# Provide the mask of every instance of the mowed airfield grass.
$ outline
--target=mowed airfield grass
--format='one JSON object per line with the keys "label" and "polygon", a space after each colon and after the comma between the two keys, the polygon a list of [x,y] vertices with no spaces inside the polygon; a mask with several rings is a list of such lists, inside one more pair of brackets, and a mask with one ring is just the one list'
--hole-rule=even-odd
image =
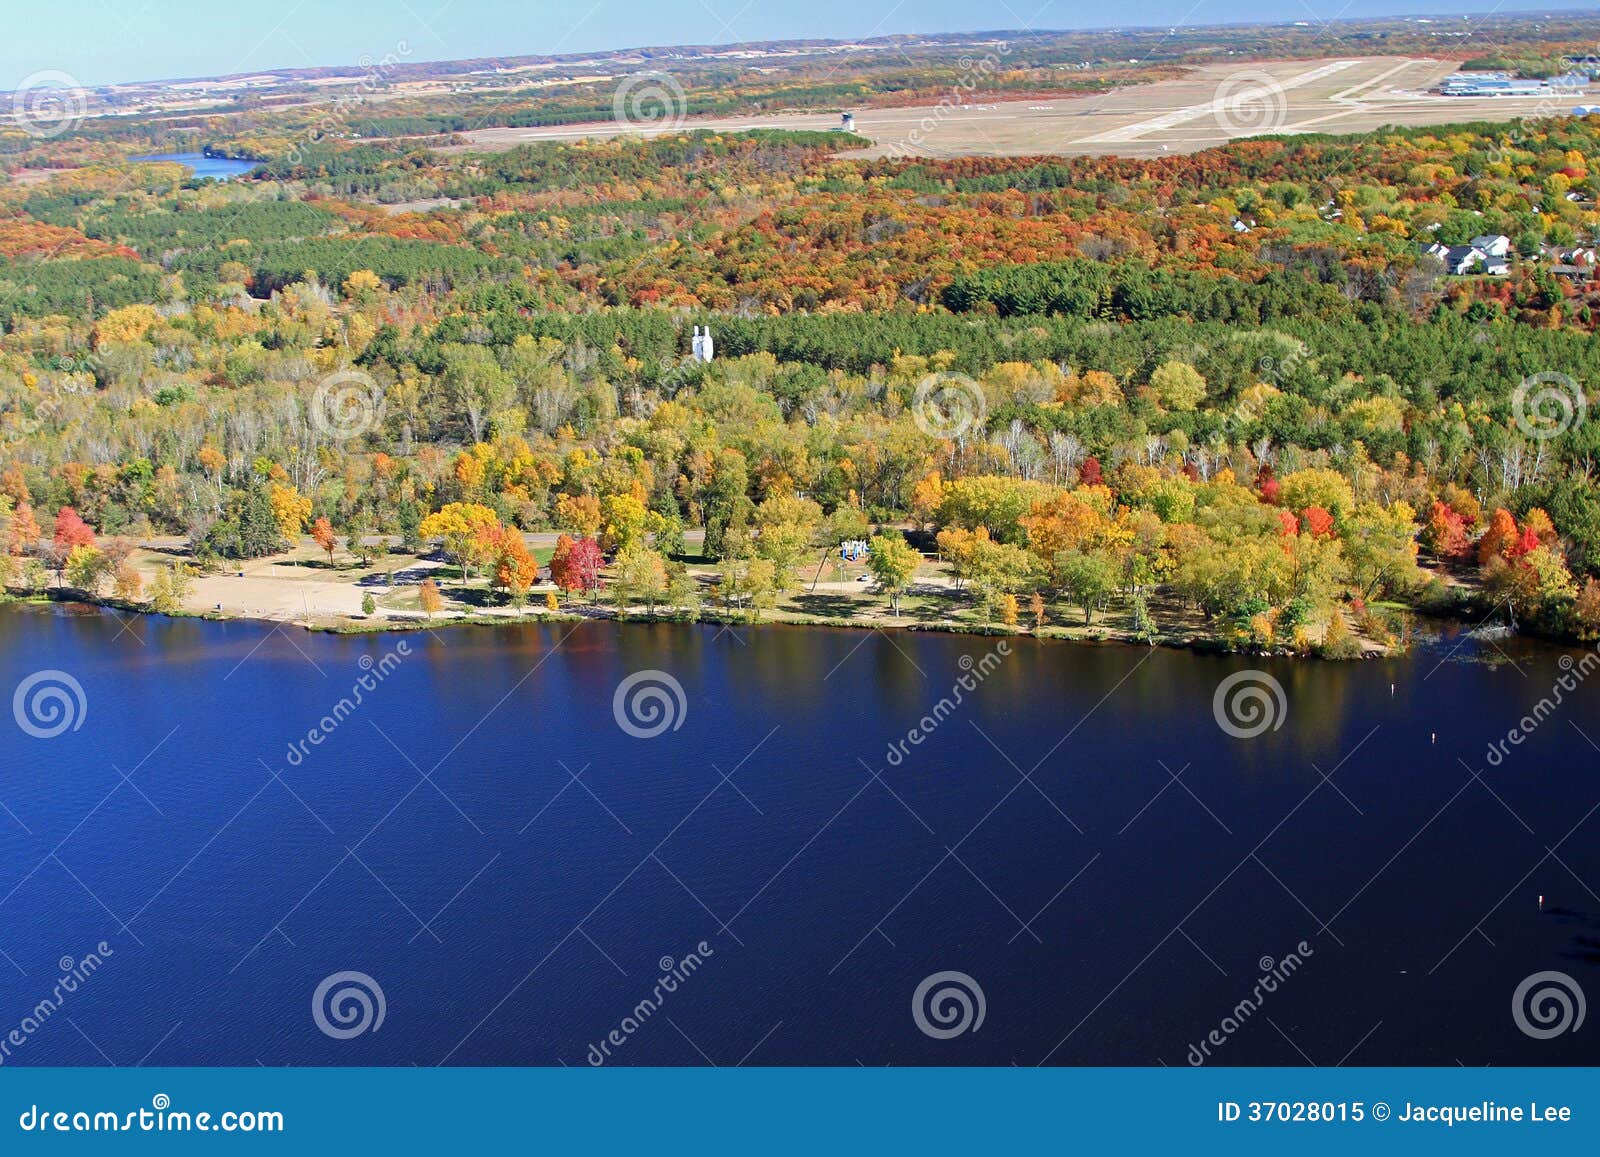
{"label": "mowed airfield grass", "polygon": [[[1427,125],[1559,114],[1600,97],[1565,93],[1555,98],[1463,98],[1434,96],[1427,91],[1459,66],[1458,62],[1404,57],[1355,57],[1304,61],[1261,61],[1204,65],[1183,79],[1136,86],[1103,95],[986,102],[980,90],[939,105],[855,110],[855,133],[873,139],[874,147],[848,155],[1116,155],[1137,157],[1196,151],[1250,135],[1309,132],[1354,133],[1391,125]],[[490,128],[467,133],[471,151],[498,151],[531,141],[656,134],[681,128],[735,131],[757,128],[826,129],[839,127],[836,112],[797,112],[738,117],[695,118],[642,129],[610,122],[542,128]]]}

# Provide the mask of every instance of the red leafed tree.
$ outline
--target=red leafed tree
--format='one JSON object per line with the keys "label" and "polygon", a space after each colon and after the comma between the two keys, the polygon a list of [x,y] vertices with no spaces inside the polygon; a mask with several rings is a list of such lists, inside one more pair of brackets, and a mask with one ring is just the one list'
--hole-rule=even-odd
{"label": "red leafed tree", "polygon": [[591,590],[598,586],[599,573],[603,559],[598,543],[592,538],[575,539],[567,535],[560,535],[550,562],[550,568],[553,581],[565,591]]}
{"label": "red leafed tree", "polygon": [[1319,506],[1310,506],[1304,512],[1303,521],[1306,529],[1314,538],[1323,538],[1330,537],[1334,532],[1334,520],[1332,515],[1325,509]]}
{"label": "red leafed tree", "polygon": [[1293,537],[1299,534],[1300,526],[1299,521],[1291,511],[1281,510],[1279,516],[1281,527],[1280,533],[1284,537]]}
{"label": "red leafed tree", "polygon": [[93,546],[95,542],[95,535],[93,530],[71,506],[63,506],[58,512],[54,527],[53,544],[58,551],[65,555],[78,546]]}
{"label": "red leafed tree", "polygon": [[1436,500],[1432,505],[1422,533],[1423,543],[1440,558],[1458,559],[1467,557],[1471,549],[1470,539],[1463,515],[1442,502]]}
{"label": "red leafed tree", "polygon": [[603,564],[603,554],[597,541],[593,538],[583,538],[576,542],[569,560],[569,573],[582,589],[594,589],[598,587],[600,570]]}
{"label": "red leafed tree", "polygon": [[1103,484],[1103,473],[1101,465],[1097,458],[1089,455],[1081,465],[1079,473],[1080,484],[1087,486],[1096,486]]}
{"label": "red leafed tree", "polygon": [[1526,512],[1523,519],[1524,534],[1532,532],[1540,545],[1555,546],[1559,541],[1559,535],[1549,515],[1542,508],[1534,507]]}
{"label": "red leafed tree", "polygon": [[1281,484],[1276,478],[1268,477],[1260,485],[1259,491],[1261,499],[1268,504],[1277,505],[1280,500],[1281,490]]}
{"label": "red leafed tree", "polygon": [[1538,533],[1533,527],[1525,527],[1516,542],[1509,550],[1506,556],[1509,562],[1520,559],[1541,545]]}

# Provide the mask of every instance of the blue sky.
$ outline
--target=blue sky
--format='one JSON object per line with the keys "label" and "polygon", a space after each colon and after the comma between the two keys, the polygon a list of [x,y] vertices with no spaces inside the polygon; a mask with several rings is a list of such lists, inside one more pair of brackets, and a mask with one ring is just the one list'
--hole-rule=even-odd
{"label": "blue sky", "polygon": [[[831,38],[1003,28],[1100,28],[1120,14],[1146,25],[1184,25],[1292,20],[1322,21],[1384,14],[1453,15],[1517,10],[1517,0],[1153,0],[1137,5],[1115,6],[1073,0],[816,0],[570,0],[86,0],[51,0],[31,5],[26,21],[11,15],[0,38],[0,91],[15,88],[29,75],[46,70],[66,73],[82,84],[226,74],[276,67],[347,65],[393,56],[408,61],[586,51],[646,45],[700,44],[803,37]],[[1570,1],[1553,10],[1587,7]]]}

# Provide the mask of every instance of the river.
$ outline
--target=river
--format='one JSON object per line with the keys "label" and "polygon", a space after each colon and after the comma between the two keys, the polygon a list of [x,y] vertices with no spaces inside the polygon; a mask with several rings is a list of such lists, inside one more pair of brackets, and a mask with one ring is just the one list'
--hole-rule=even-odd
{"label": "river", "polygon": [[[1600,997],[1599,683],[1584,652],[1457,635],[1425,643],[1409,658],[1338,665],[921,633],[590,623],[339,638],[271,625],[128,617],[63,605],[0,611],[0,685],[14,708],[0,736],[0,1060],[8,1064],[290,1065],[707,1064],[1577,1064],[1600,1060],[1595,1029],[1544,1036],[1512,998],[1528,979],[1553,971]],[[1519,725],[1563,675],[1577,688]]]}

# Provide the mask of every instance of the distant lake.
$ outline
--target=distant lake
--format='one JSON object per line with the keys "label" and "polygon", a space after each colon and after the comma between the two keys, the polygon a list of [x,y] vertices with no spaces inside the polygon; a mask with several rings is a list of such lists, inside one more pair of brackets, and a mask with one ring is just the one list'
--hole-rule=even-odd
{"label": "distant lake", "polygon": [[212,178],[223,181],[252,170],[260,164],[260,160],[241,160],[211,156],[201,153],[173,153],[138,156],[130,159],[139,162],[169,162],[182,164],[190,168],[196,178]]}
{"label": "distant lake", "polygon": [[[0,712],[0,1036],[29,1020],[3,1064],[582,1065],[614,1029],[613,1064],[1186,1065],[1190,1047],[1221,1031],[1211,1064],[1577,1064],[1600,1059],[1600,1026],[1539,1040],[1516,1027],[1512,995],[1527,977],[1558,970],[1600,997],[1600,675],[1576,652],[1505,639],[1438,638],[1404,659],[1330,664],[1080,645],[935,634],[598,622],[342,637],[266,625],[132,617],[65,606],[0,609],[0,699],[40,732],[65,724],[36,693],[56,679],[76,728],[42,739]],[[385,995],[381,1028],[339,1040],[317,1027],[312,998],[323,981],[349,971],[372,978]],[[963,972],[983,990],[978,1030],[935,1040],[913,1018],[913,993],[941,972]],[[1282,726],[1245,739],[1224,732],[1213,710],[1218,685],[1254,670],[1283,688]],[[43,1022],[32,1011],[103,941],[110,952]],[[635,698],[627,732],[615,713],[619,686],[649,670],[662,696]],[[1589,677],[1528,729],[1526,718],[1562,675]],[[1496,760],[1486,754],[1520,719],[1528,737]],[[1263,996],[1256,986],[1294,953],[1299,962]]]}

